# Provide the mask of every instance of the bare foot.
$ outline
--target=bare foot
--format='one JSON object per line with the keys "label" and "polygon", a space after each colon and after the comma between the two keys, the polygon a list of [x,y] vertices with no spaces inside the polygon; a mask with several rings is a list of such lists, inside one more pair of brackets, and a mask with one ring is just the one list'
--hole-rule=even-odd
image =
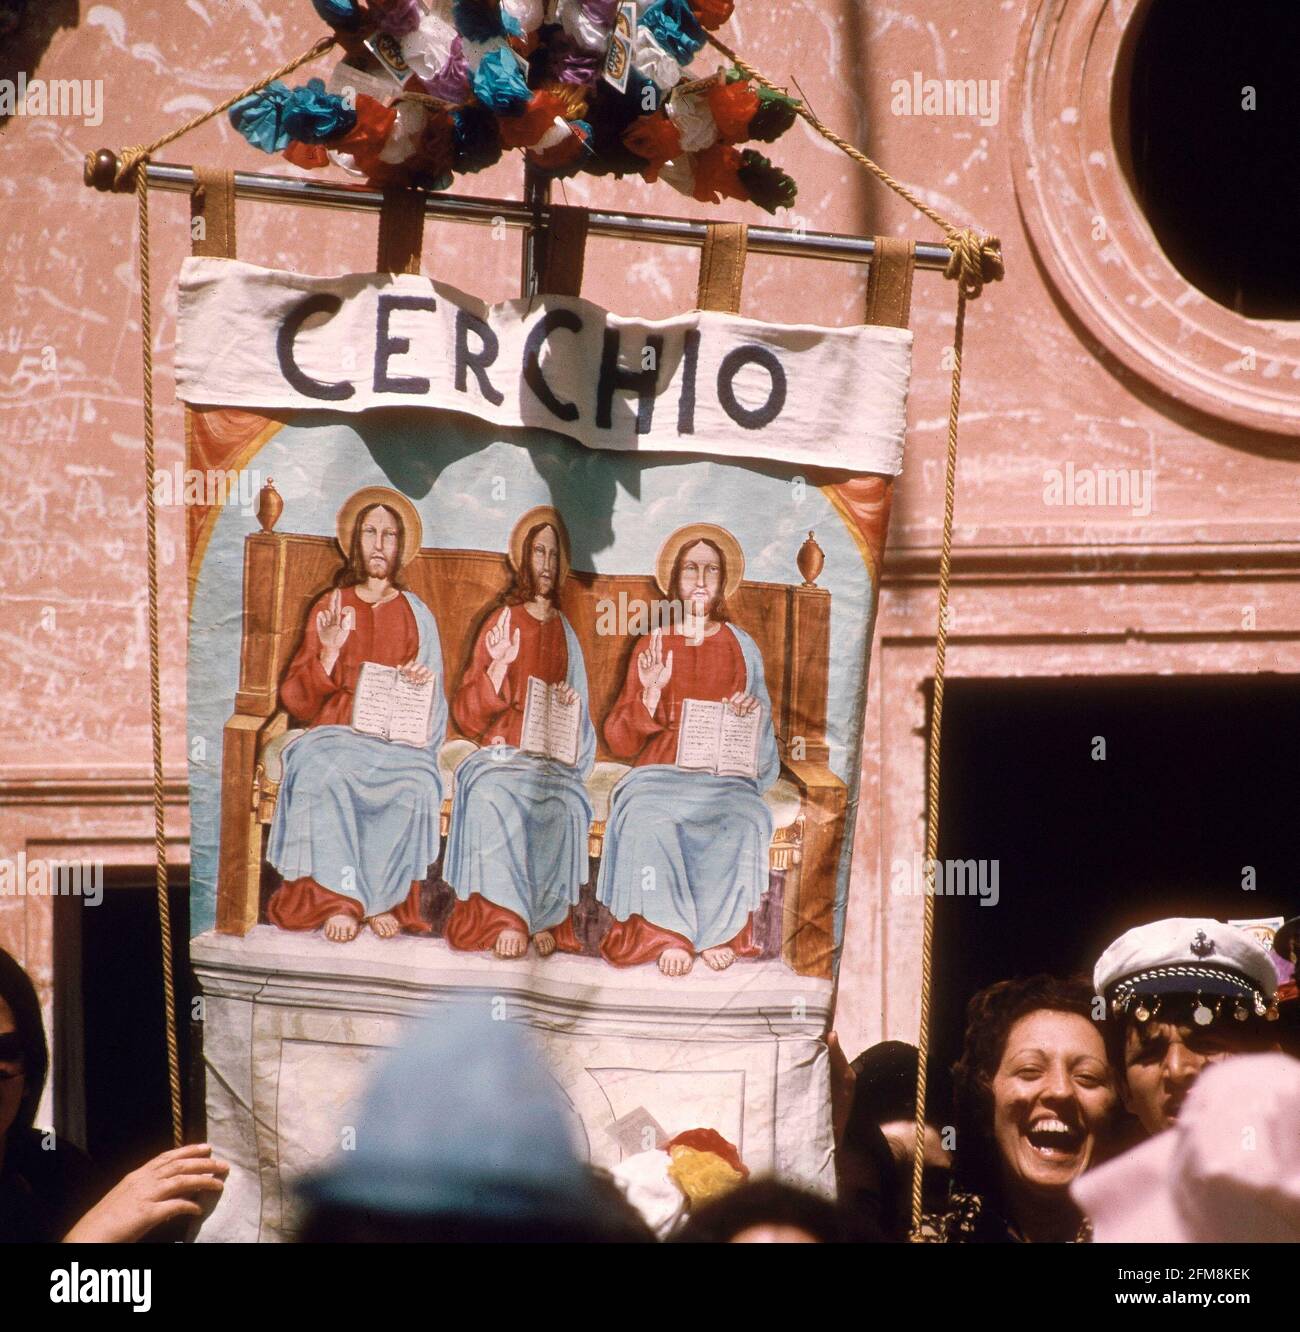
{"label": "bare foot", "polygon": [[732,964],[736,958],[734,951],[728,946],[719,946],[703,950],[701,954],[707,965],[716,971],[723,971]]}
{"label": "bare foot", "polygon": [[672,947],[664,950],[659,956],[658,963],[661,972],[668,976],[682,976],[689,972],[693,964],[693,955],[685,949]]}
{"label": "bare foot", "polygon": [[552,954],[556,948],[556,941],[551,931],[545,930],[539,932],[533,936],[533,942],[540,957],[546,957]]}
{"label": "bare foot", "polygon": [[528,944],[528,937],[523,931],[512,929],[505,929],[498,935],[494,948],[495,955],[506,960],[521,957],[526,951]]}
{"label": "bare foot", "polygon": [[324,925],[324,936],[331,941],[340,943],[353,941],[358,932],[358,924],[354,917],[345,913],[338,913],[328,918]]}
{"label": "bare foot", "polygon": [[388,911],[370,918],[368,923],[375,934],[379,937],[385,939],[395,937],[400,931],[400,927],[394,915]]}

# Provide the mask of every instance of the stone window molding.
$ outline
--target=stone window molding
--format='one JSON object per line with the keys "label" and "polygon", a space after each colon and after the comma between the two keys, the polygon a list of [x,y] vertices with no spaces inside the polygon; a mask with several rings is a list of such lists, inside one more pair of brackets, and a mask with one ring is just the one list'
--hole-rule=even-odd
{"label": "stone window molding", "polygon": [[[1011,102],[1018,119],[1012,138],[1013,179],[1020,211],[1037,257],[1054,288],[1090,333],[1125,366],[1172,398],[1238,427],[1300,436],[1300,322],[1250,319],[1216,303],[1193,286],[1167,259],[1130,188],[1126,167],[1128,87],[1133,48],[1150,0],[1042,0],[1022,30],[1014,64]],[[1279,237],[1279,262],[1284,262],[1285,237]]]}

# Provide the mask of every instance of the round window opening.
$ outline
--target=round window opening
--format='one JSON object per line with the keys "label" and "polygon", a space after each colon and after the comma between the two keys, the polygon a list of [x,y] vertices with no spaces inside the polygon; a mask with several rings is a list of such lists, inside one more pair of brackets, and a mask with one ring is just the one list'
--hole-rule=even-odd
{"label": "round window opening", "polygon": [[1295,257],[1295,228],[1300,215],[1300,3],[1283,0],[1151,0],[1133,43],[1128,109],[1127,172],[1133,192],[1167,258],[1191,284],[1218,303],[1248,318],[1300,320],[1300,266]]}

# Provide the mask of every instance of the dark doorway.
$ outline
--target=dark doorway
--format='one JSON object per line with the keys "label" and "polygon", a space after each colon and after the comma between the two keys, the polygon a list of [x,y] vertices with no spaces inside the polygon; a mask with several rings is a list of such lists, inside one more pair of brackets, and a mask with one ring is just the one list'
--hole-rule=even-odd
{"label": "dark doorway", "polygon": [[1151,0],[1134,44],[1129,86],[1116,86],[1116,98],[1127,99],[1129,181],[1160,245],[1174,266],[1196,287],[1218,303],[1252,318],[1300,319],[1300,268],[1284,259],[1285,240],[1300,205],[1300,172],[1297,168],[1297,127],[1300,123],[1300,82],[1295,71],[1300,42],[1300,7],[1291,0],[1195,0]]}
{"label": "dark doorway", "polygon": [[[152,870],[105,871],[102,901],[93,907],[74,897],[56,897],[55,1012],[56,1129],[86,1149],[107,1178],[117,1179],[172,1144],[157,899]],[[191,1064],[191,1000],[194,993],[188,961],[188,877],[183,871],[174,874],[169,887],[182,1092],[187,1111],[192,1102],[185,1084]]]}
{"label": "dark doorway", "polygon": [[[1296,870],[1297,810],[1300,805],[1300,677],[1256,676],[1079,678],[948,682],[945,698],[939,858],[998,861],[998,902],[988,907],[972,896],[936,898],[934,1038],[938,1056],[950,1062],[960,1052],[965,1002],[974,991],[996,980],[1039,971],[1088,973],[1107,943],[1131,926],[1174,914],[1240,919],[1300,913],[1300,874]],[[1245,867],[1253,867],[1255,888],[1244,889]],[[1105,759],[1093,758],[1098,736],[1105,741]]]}

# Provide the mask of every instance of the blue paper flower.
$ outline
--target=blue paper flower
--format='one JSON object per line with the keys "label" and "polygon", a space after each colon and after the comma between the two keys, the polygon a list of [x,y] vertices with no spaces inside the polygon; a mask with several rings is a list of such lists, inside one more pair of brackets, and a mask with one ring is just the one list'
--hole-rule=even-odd
{"label": "blue paper flower", "polygon": [[688,65],[706,42],[705,34],[686,0],[659,0],[642,14],[640,23],[650,31],[669,54],[682,66]]}
{"label": "blue paper flower", "polygon": [[313,5],[319,17],[332,27],[346,31],[357,28],[361,21],[361,11],[357,0],[313,0]]}
{"label": "blue paper flower", "polygon": [[292,139],[283,124],[283,113],[291,94],[287,85],[277,80],[260,90],[236,102],[228,112],[230,123],[251,145],[267,153],[282,152]]}
{"label": "blue paper flower", "polygon": [[510,50],[497,48],[483,57],[473,78],[473,91],[478,101],[499,115],[518,116],[527,107],[532,95],[517,59]]}
{"label": "blue paper flower", "polygon": [[461,172],[476,172],[497,163],[503,153],[499,133],[493,113],[484,107],[471,105],[457,110],[452,113],[454,161],[455,169]]}
{"label": "blue paper flower", "polygon": [[307,85],[294,89],[290,94],[282,115],[282,128],[292,140],[305,143],[321,143],[347,134],[356,125],[356,112],[346,104],[341,96],[326,92],[324,81],[314,77]]}

